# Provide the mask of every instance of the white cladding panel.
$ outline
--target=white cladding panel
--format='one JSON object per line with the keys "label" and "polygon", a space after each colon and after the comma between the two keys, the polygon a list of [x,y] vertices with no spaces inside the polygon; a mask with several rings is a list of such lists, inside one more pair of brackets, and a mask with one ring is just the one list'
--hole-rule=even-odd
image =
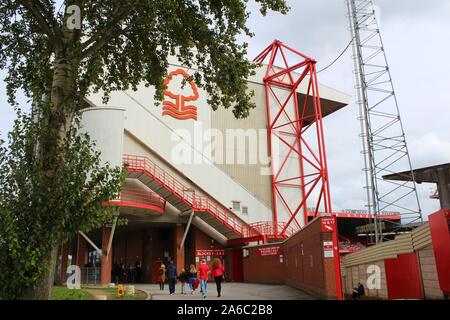
{"label": "white cladding panel", "polygon": [[[272,210],[255,197],[246,189],[212,163],[210,150],[206,147],[210,142],[208,131],[211,127],[211,108],[206,104],[207,94],[199,88],[199,98],[189,103],[197,107],[198,115],[198,120],[178,120],[166,115],[162,116],[162,106],[154,102],[154,89],[141,85],[137,91],[113,92],[107,106],[120,106],[125,108],[125,129],[195,183],[210,194],[213,198],[229,209],[234,201],[240,201],[242,206],[248,207],[248,215],[236,214],[242,219],[249,222],[267,221],[272,220]],[[98,106],[104,106],[102,99],[102,92],[92,95],[88,98],[91,103]],[[184,155],[188,154],[190,159],[189,163],[179,163],[179,154]],[[109,121],[105,117],[102,121]],[[170,72],[179,67],[174,67]]]}
{"label": "white cladding panel", "polygon": [[[227,208],[231,207],[233,201],[241,201],[241,207],[248,207],[248,215],[236,214],[244,220],[250,222],[268,221],[272,220],[272,210],[238,182],[211,162],[211,150],[207,147],[212,143],[210,134],[212,110],[207,103],[207,94],[198,87],[198,96],[184,103],[188,108],[192,106],[196,108],[197,114],[197,120],[190,119],[180,120],[167,115],[163,115],[163,104],[156,103],[154,99],[155,88],[139,85],[137,91],[120,91],[111,93],[109,101],[105,106],[102,100],[103,91],[92,95],[87,98],[96,108],[87,109],[83,116],[83,124],[85,128],[97,142],[99,148],[102,153],[102,160],[107,161],[114,165],[121,165],[123,149],[123,132],[126,130],[187,177]],[[196,92],[188,83],[182,89],[180,79],[174,77],[167,87],[175,98],[166,96],[166,100],[178,106],[183,106],[180,102],[185,97],[191,96]],[[349,96],[325,86],[319,85],[322,98],[348,104]],[[297,189],[285,190],[284,199],[289,207],[299,202],[302,196]],[[281,158],[289,152],[289,147],[279,141],[272,142],[273,154],[275,158]],[[293,155],[286,165],[290,170],[289,176],[299,175],[298,156]],[[257,74],[251,77],[248,81],[260,84],[263,77],[264,67],[257,70]],[[286,210],[278,211],[279,221],[287,221],[291,214]],[[294,104],[290,102],[286,109],[290,118],[295,118]],[[169,73],[182,68],[188,75],[191,71],[172,64]],[[305,93],[305,88],[299,87],[298,92]],[[283,136],[288,142],[293,137]],[[265,105],[265,98],[261,102]],[[288,91],[283,91],[286,96]],[[276,101],[271,101],[274,106]],[[301,220],[304,215],[300,214]],[[274,89],[280,91],[284,89]]]}
{"label": "white cladding panel", "polygon": [[[289,91],[277,87],[273,87],[269,95],[269,102],[272,107],[270,110],[270,120],[274,125],[272,131],[271,146],[274,172],[277,177],[277,181],[286,181],[282,184],[277,184],[277,188],[279,192],[276,193],[277,213],[278,221],[283,222],[288,222],[302,200],[304,198],[303,191],[299,185],[301,182],[299,178],[301,174],[300,169],[300,155],[292,149],[298,150],[299,147],[296,135],[298,124],[292,122],[297,119],[297,112],[294,97],[289,95]],[[297,228],[305,226],[304,216],[301,211],[296,217],[300,225],[297,226],[295,222],[290,225]],[[281,113],[282,104],[285,107]],[[281,126],[281,124],[292,123],[287,125]]]}
{"label": "white cladding panel", "polygon": [[91,140],[95,142],[97,150],[101,152],[101,159],[102,163],[108,162],[111,166],[122,167],[123,138],[124,132],[124,127],[125,109],[112,107],[96,107],[82,110],[81,123],[81,132],[88,133],[91,138]]}

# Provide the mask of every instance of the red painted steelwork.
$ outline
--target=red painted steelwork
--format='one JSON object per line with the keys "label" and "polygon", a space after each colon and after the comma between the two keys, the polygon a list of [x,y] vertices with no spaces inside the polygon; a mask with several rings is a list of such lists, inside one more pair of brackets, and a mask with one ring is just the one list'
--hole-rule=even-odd
{"label": "red painted steelwork", "polygon": [[239,218],[235,214],[218,203],[209,197],[205,196],[197,196],[192,190],[192,188],[186,186],[179,181],[147,157],[130,155],[124,155],[123,162],[129,172],[141,172],[147,175],[178,198],[187,204],[196,212],[206,212],[212,215],[218,220],[229,228],[239,236],[244,243],[246,238],[254,237],[258,237],[263,240],[264,236],[260,233],[256,229]]}
{"label": "red painted steelwork", "polygon": [[165,206],[166,201],[161,197],[154,192],[134,189],[126,188],[122,190],[119,198],[110,201],[104,204],[110,206],[131,207],[145,209],[157,212],[161,214],[164,212]]}
{"label": "red painted steelwork", "polygon": [[[312,203],[315,209],[312,216],[318,216],[320,212],[332,213],[322,118],[322,113],[316,69],[316,61],[285,45],[280,41],[276,40],[255,58],[255,62],[267,64],[264,80],[266,91],[266,109],[268,121],[269,142],[271,158],[272,181],[273,217],[274,234],[284,236],[290,227],[296,230],[305,226],[308,222],[308,201]],[[339,247],[337,229],[332,234],[333,242],[337,294],[338,299],[342,299],[342,287],[340,270]],[[305,95],[300,96],[297,91],[300,85],[305,89]],[[286,223],[282,230],[278,229],[280,220]],[[280,145],[289,151],[283,153]],[[291,61],[287,58],[291,55]]]}
{"label": "red painted steelwork", "polygon": [[[336,218],[341,218],[362,219],[367,219],[372,218],[373,220],[373,216],[372,214],[362,213],[351,213],[343,211],[335,211],[331,213],[332,215],[338,217]],[[378,217],[384,220],[400,220],[401,216],[397,214],[393,213],[394,214],[390,214],[386,213],[388,214],[382,214]],[[315,217],[316,213],[312,212],[308,212],[308,216],[311,217]],[[319,215],[324,214],[321,212],[319,212]]]}
{"label": "red painted steelwork", "polygon": [[[266,103],[270,144],[272,175],[272,195],[274,207],[273,217],[275,234],[283,235],[289,227],[298,229],[307,224],[308,218],[307,201],[314,201],[316,211],[312,214],[317,217],[320,209],[325,212],[331,212],[331,205],[323,131],[321,106],[315,65],[316,61],[285,45],[276,39],[272,44],[265,49],[254,61],[268,63],[263,81],[266,87]],[[275,155],[280,150],[275,150],[275,142],[288,148],[286,154],[280,155],[281,159],[275,159]],[[280,215],[283,211],[290,215],[282,229],[278,230]],[[300,103],[297,91],[300,85],[306,88],[306,94]],[[287,165],[293,158],[298,159],[297,168]],[[312,132],[312,139],[307,139],[306,134],[307,130]],[[288,54],[293,56],[298,61],[288,61]],[[295,191],[296,203],[292,202],[292,196]],[[288,104],[295,110],[289,113]],[[279,161],[281,165],[277,167],[273,164]],[[304,218],[299,218],[300,211]],[[277,59],[280,64],[276,67]]]}
{"label": "red painted steelwork", "polygon": [[[258,230],[261,234],[268,235],[271,237],[280,238],[286,238],[291,236],[295,233],[295,229],[291,227],[288,226],[284,235],[280,235],[275,233],[273,221],[264,221],[262,222],[252,223],[251,226]],[[282,222],[278,222],[278,230],[282,230],[286,227],[286,223]]]}

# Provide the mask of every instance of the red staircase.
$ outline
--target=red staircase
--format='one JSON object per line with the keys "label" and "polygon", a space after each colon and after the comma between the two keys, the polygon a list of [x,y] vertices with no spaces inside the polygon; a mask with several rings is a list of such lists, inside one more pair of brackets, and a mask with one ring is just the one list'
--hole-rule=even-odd
{"label": "red staircase", "polygon": [[235,240],[239,239],[243,242],[247,239],[252,239],[252,241],[263,240],[270,236],[261,233],[258,229],[242,220],[225,207],[207,196],[197,196],[194,190],[184,185],[169,173],[160,167],[153,161],[146,157],[130,155],[123,155],[123,162],[124,166],[128,172],[128,177],[137,179],[143,183],[156,193],[182,212],[193,210],[196,215],[230,240]]}
{"label": "red staircase", "polygon": [[164,212],[165,206],[166,201],[162,197],[155,193],[150,191],[137,190],[129,188],[124,188],[121,192],[120,197],[116,199],[104,203],[105,206],[109,206],[130,207],[140,209],[144,209],[147,214],[149,210],[162,214]]}

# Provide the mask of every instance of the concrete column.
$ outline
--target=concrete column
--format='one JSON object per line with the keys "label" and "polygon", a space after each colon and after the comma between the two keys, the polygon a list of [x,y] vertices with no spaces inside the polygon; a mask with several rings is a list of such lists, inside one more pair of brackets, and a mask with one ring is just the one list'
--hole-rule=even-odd
{"label": "concrete column", "polygon": [[438,180],[437,185],[438,189],[441,208],[446,209],[450,209],[450,174],[447,168],[440,168],[437,173],[438,173]]}
{"label": "concrete column", "polygon": [[103,229],[102,236],[102,246],[101,269],[101,281],[102,285],[106,285],[110,283],[111,281],[112,256],[112,251],[113,253],[112,246],[109,252],[107,251],[110,237],[112,230],[113,229],[109,226],[105,226]]}
{"label": "concrete column", "polygon": [[76,261],[76,265],[80,267],[80,268],[84,268],[85,265],[87,261],[86,260],[86,255],[88,243],[87,242],[82,235],[78,234],[77,244]]}
{"label": "concrete column", "polygon": [[174,242],[175,246],[174,250],[175,254],[175,260],[178,273],[181,273],[181,269],[186,267],[185,266],[185,256],[184,247],[180,248],[182,241],[184,233],[184,226],[181,224],[177,224],[175,228],[175,240]]}
{"label": "concrete column", "polygon": [[69,246],[68,242],[61,245],[61,256],[60,275],[60,279],[63,280],[66,272],[68,260]]}

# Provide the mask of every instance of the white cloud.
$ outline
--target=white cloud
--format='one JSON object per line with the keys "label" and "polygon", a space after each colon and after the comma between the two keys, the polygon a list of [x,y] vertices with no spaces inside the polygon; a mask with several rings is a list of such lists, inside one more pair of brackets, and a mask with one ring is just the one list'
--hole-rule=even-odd
{"label": "white cloud", "polygon": [[[447,39],[450,32],[450,2],[446,0],[425,1],[421,0],[379,0],[373,2],[381,8],[383,40],[394,80],[412,160],[414,167],[450,162],[450,95],[448,75],[450,74],[450,43]],[[278,39],[316,59],[319,69],[327,65],[342,51],[350,39],[345,1],[315,0],[290,0],[291,12],[286,16],[276,13],[270,13],[265,17],[261,17],[254,2],[249,8],[252,13],[248,26],[257,35],[249,41],[249,59],[252,59],[272,41]],[[356,120],[357,110],[352,102],[350,106],[325,120],[325,132],[333,201],[335,208],[363,208],[365,199],[361,170],[362,160],[360,153],[359,124]],[[350,94],[354,95],[353,67],[349,52],[331,68],[319,75],[319,81]],[[0,86],[0,137],[11,126],[13,115],[12,108],[6,105],[3,82]],[[425,213],[433,212],[438,206],[438,201],[429,199],[429,185],[422,185],[418,187],[421,202]]]}

